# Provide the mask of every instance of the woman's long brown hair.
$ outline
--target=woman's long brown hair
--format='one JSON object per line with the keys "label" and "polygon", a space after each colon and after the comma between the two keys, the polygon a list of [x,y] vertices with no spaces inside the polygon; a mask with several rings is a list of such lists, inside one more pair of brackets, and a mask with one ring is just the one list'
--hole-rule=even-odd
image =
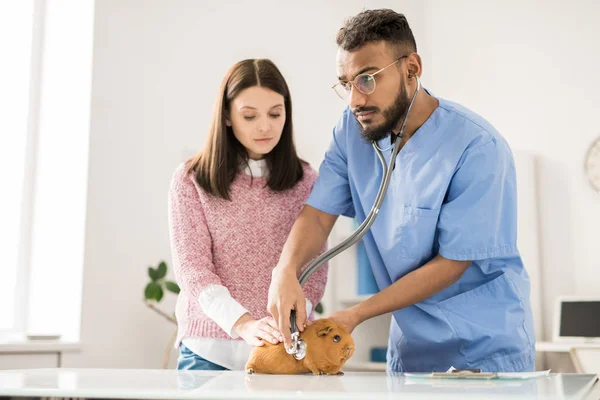
{"label": "woman's long brown hair", "polygon": [[247,165],[248,157],[246,149],[235,137],[231,128],[225,124],[232,100],[243,90],[256,86],[267,88],[283,96],[286,113],[286,119],[279,142],[265,157],[269,173],[266,185],[274,191],[282,191],[292,188],[303,176],[303,161],[298,157],[293,139],[292,114],[292,104],[288,86],[282,74],[272,61],[265,59],[247,59],[237,63],[229,69],[222,82],[214,107],[210,129],[204,149],[192,158],[188,164],[187,172],[194,174],[199,185],[209,193],[230,201],[230,186],[239,171],[240,160]]}

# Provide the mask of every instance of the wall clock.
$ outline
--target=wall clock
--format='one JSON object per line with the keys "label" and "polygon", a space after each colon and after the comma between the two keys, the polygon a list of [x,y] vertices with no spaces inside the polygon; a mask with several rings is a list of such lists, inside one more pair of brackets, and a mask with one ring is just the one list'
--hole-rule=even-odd
{"label": "wall clock", "polygon": [[587,152],[585,160],[585,171],[589,182],[593,189],[600,193],[600,136],[591,144]]}

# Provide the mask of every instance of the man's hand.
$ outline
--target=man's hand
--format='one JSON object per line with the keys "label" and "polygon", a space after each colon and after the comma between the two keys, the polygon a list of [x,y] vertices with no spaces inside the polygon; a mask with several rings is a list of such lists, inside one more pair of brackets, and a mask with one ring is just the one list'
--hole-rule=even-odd
{"label": "man's hand", "polygon": [[349,334],[362,322],[357,311],[353,306],[351,308],[333,313],[327,318],[341,325],[346,329]]}
{"label": "man's hand", "polygon": [[268,317],[258,320],[256,320],[250,316],[250,314],[246,313],[236,321],[232,329],[249,344],[253,346],[263,346],[264,344],[263,340],[276,344],[282,341],[283,339],[273,319]]}
{"label": "man's hand", "polygon": [[348,309],[332,314],[330,318],[346,327],[350,333],[359,324],[374,317],[405,308],[428,298],[453,284],[458,280],[471,264],[471,261],[458,261],[446,259],[439,254],[421,267],[407,274],[389,286],[360,303]]}
{"label": "man's hand", "polygon": [[296,323],[300,332],[303,332],[307,318],[305,300],[303,291],[296,275],[296,269],[291,267],[284,267],[276,266],[272,272],[272,278],[269,290],[268,301],[268,310],[272,315],[277,325],[278,330],[281,332],[286,349],[291,346],[290,319],[290,313],[292,309],[296,310]]}

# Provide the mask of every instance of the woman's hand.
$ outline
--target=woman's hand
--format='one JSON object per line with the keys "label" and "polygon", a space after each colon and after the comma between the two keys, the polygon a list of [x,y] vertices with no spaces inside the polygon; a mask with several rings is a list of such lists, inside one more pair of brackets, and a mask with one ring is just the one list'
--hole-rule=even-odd
{"label": "woman's hand", "polygon": [[235,332],[249,344],[253,346],[263,346],[264,344],[263,340],[275,344],[283,341],[283,338],[272,317],[266,317],[259,320],[256,320],[246,313],[234,324],[233,329]]}

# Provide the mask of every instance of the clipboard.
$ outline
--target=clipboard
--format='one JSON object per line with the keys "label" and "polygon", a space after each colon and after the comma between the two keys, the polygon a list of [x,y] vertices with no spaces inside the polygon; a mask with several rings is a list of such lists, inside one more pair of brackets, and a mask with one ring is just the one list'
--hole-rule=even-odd
{"label": "clipboard", "polygon": [[451,368],[448,372],[433,372],[430,377],[432,378],[469,379],[480,379],[484,380],[497,379],[499,375],[495,372],[483,372],[479,369],[466,369],[462,370],[456,369]]}
{"label": "clipboard", "polygon": [[479,369],[469,369],[459,370],[452,367],[446,372],[418,373],[404,373],[404,376],[410,379],[415,379],[419,380],[424,379],[463,379],[486,380],[513,380],[511,381],[522,380],[535,379],[549,376],[550,370],[523,373],[497,372],[483,372]]}

